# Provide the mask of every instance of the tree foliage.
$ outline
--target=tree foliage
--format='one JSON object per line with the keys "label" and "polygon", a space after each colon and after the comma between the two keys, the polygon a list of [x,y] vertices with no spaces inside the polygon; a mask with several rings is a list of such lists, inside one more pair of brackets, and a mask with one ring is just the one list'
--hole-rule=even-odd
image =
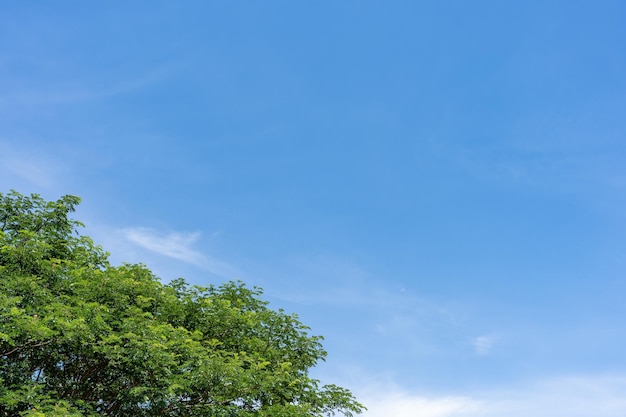
{"label": "tree foliage", "polygon": [[346,415],[359,414],[362,408],[349,391],[334,385],[320,385],[307,371],[326,356],[319,336],[312,336],[296,316],[273,310],[261,298],[261,289],[247,287],[240,282],[230,282],[217,286],[190,286],[182,278],[163,285],[144,265],[110,266],[105,251],[89,238],[77,233],[82,224],[68,217],[81,199],[70,195],[49,203],[37,195],[24,196],[14,191],[7,194],[0,193],[0,416],[129,416],[288,417]]}

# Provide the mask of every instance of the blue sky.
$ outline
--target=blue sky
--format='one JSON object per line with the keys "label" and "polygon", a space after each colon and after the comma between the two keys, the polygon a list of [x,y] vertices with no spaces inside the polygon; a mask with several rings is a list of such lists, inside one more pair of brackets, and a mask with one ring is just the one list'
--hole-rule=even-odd
{"label": "blue sky", "polygon": [[518,417],[614,417],[626,415],[625,255],[626,251],[626,4],[619,1],[269,1],[107,2],[1,2],[0,7],[0,191],[36,192],[51,199],[70,193],[84,198],[77,216],[87,224],[86,232],[110,251],[114,262],[143,262],[165,280],[181,276],[198,285],[236,279],[262,287],[273,306],[295,312],[318,334],[325,335],[328,361],[313,371],[319,379],[348,386],[370,408],[365,417]]}

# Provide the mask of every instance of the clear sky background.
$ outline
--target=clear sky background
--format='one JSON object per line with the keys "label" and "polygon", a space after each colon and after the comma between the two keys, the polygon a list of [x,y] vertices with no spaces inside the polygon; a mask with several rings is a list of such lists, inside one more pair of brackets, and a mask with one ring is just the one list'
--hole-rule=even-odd
{"label": "clear sky background", "polygon": [[113,262],[143,262],[165,281],[181,276],[198,285],[236,279],[263,287],[272,306],[297,313],[315,334],[325,335],[328,360],[312,372],[324,382],[346,385],[370,408],[365,417],[624,417],[626,409],[626,2],[605,0],[431,1],[71,1],[23,1],[0,1],[0,192],[39,193],[51,200],[70,193],[84,198],[76,217],[87,224],[86,232],[110,251]]}

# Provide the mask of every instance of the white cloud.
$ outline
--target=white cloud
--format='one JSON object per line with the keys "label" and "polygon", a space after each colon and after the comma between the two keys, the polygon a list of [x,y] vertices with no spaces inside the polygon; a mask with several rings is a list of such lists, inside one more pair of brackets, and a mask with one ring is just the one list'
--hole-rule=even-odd
{"label": "white cloud", "polygon": [[132,228],[121,229],[123,234],[126,239],[139,246],[161,255],[175,259],[200,267],[220,276],[232,276],[235,269],[228,264],[213,258],[193,249],[192,245],[200,238],[201,232],[185,233],[175,233],[164,234],[149,228],[136,227]]}
{"label": "white cloud", "polygon": [[475,354],[479,356],[486,356],[490,354],[492,350],[497,339],[494,335],[486,335],[484,336],[480,336],[473,339],[471,343],[474,349]]}
{"label": "white cloud", "polygon": [[357,393],[357,398],[369,408],[362,417],[530,417],[622,417],[626,415],[626,376],[589,376],[563,377],[539,380],[523,384],[511,384],[499,390],[487,390],[466,395],[435,395],[420,393],[412,393],[394,388],[382,388],[374,389],[372,385]]}
{"label": "white cloud", "polygon": [[163,255],[184,261],[199,266],[206,262],[206,258],[200,253],[194,250],[190,247],[200,236],[200,232],[188,233],[172,233],[165,235],[159,233],[149,228],[128,228],[123,230],[124,235],[131,241],[140,246]]}
{"label": "white cloud", "polygon": [[613,377],[609,376],[577,376],[573,377],[563,377],[539,381],[526,387],[521,387],[517,390],[501,393],[495,393],[492,399],[491,412],[486,416],[493,417],[504,415],[511,417],[524,417],[528,416],[541,417],[622,417],[626,415],[626,376]]}
{"label": "white cloud", "polygon": [[363,414],[364,417],[450,417],[475,416],[481,411],[482,407],[480,403],[474,399],[463,397],[430,397],[412,396],[405,393],[393,393],[393,394],[378,398],[374,397],[367,400],[368,406],[368,411]]}

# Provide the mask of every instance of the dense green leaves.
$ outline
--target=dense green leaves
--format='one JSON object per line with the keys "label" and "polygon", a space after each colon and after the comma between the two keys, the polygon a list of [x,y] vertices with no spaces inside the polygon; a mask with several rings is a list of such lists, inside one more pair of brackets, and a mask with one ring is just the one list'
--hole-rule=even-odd
{"label": "dense green leaves", "polygon": [[240,282],[204,287],[190,286],[181,279],[164,285],[143,265],[110,266],[105,251],[76,231],[81,224],[68,217],[80,200],[76,197],[66,196],[55,202],[46,202],[37,195],[25,196],[12,192],[5,195],[0,193],[0,416],[189,416],[228,417],[251,416],[296,417],[359,413],[362,408],[347,390],[333,385],[322,386],[308,375],[308,370],[326,357],[318,336],[312,336],[296,316],[268,308],[259,288],[249,288]]}

